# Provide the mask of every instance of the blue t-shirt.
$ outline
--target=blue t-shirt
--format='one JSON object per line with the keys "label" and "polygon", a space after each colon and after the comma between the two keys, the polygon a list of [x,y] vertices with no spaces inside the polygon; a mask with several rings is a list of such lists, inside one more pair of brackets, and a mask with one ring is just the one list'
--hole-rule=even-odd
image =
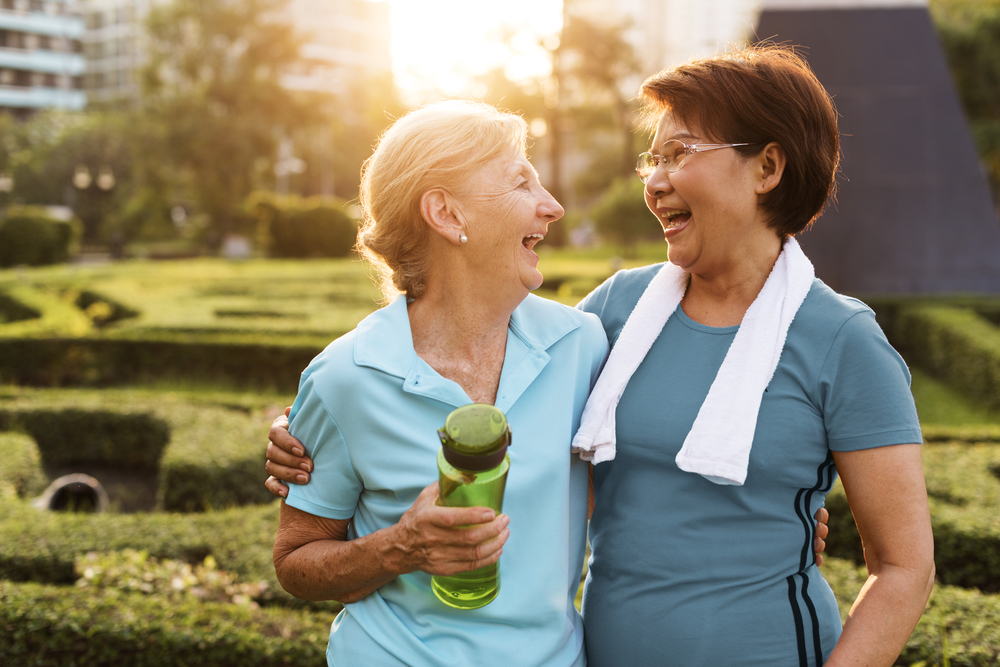
{"label": "blue t-shirt", "polygon": [[[591,666],[646,665],[693,667],[822,665],[842,632],[835,597],[813,562],[814,515],[837,477],[831,453],[922,441],[905,363],[887,342],[869,309],[859,301],[836,294],[817,279],[790,327],[780,361],[761,403],[744,486],[718,485],[677,468],[675,459],[739,327],[712,328],[692,321],[679,306],[629,382],[616,411],[617,451],[615,460],[594,466],[596,506],[590,525],[592,554],[583,607],[588,658]],[[579,308],[600,315],[610,341],[615,341],[635,304],[660,265],[620,272],[585,299]]]}
{"label": "blue t-shirt", "polygon": [[[510,535],[500,559],[501,591],[492,603],[475,611],[448,608],[432,594],[429,575],[419,572],[402,575],[343,611],[334,622],[327,651],[329,664],[341,666],[534,665],[585,666],[581,616],[573,606],[585,552],[587,465],[570,454],[570,443],[589,393],[609,347],[598,318],[531,295],[516,309],[511,318],[496,406],[505,412],[513,433],[503,511],[510,517]],[[360,323],[356,330],[333,342],[304,371],[290,419],[290,432],[302,441],[316,463],[311,484],[289,488],[288,505],[331,519],[352,519],[349,540],[395,524],[424,487],[437,479],[438,430],[452,410],[471,401],[459,385],[439,375],[414,353],[405,299],[399,298]]]}

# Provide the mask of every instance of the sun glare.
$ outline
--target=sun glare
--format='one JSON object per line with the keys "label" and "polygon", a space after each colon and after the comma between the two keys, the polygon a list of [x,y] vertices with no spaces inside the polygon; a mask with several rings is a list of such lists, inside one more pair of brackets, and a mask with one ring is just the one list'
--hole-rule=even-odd
{"label": "sun glare", "polygon": [[407,102],[419,103],[443,96],[474,95],[473,78],[477,75],[502,66],[510,78],[517,80],[546,74],[549,70],[548,60],[538,41],[558,32],[562,23],[562,0],[506,0],[501,3],[478,0],[389,0],[392,25],[392,52],[394,80]]}

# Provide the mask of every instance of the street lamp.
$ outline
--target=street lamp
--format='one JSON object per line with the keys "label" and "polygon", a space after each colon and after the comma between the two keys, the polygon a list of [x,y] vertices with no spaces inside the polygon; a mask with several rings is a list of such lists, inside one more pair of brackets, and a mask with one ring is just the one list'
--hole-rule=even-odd
{"label": "street lamp", "polygon": [[14,186],[14,180],[12,174],[8,171],[0,172],[0,191],[3,195],[3,197],[0,201],[0,215],[4,212],[6,205]]}
{"label": "street lamp", "polygon": [[78,212],[79,217],[84,221],[85,239],[92,240],[104,218],[107,200],[117,184],[112,167],[106,164],[99,165],[95,178],[87,164],[80,163],[75,166],[72,178],[72,185],[82,194],[86,192],[93,192],[84,201],[90,200],[91,206],[85,206],[83,211]]}

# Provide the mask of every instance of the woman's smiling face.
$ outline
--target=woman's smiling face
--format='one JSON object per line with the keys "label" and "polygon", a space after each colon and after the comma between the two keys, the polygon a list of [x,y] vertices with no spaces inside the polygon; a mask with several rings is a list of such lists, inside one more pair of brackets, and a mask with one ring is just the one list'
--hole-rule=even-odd
{"label": "woman's smiling face", "polygon": [[[647,206],[660,221],[668,247],[668,258],[671,263],[697,274],[724,271],[735,258],[748,234],[759,233],[765,224],[758,206],[757,184],[753,176],[752,162],[730,148],[695,153],[686,157],[682,169],[670,174],[658,167],[646,182],[644,195]],[[721,140],[708,136],[698,127],[675,118],[668,111],[660,118],[650,152],[659,156],[665,141],[676,139],[688,144],[717,143]]]}
{"label": "woman's smiling face", "polygon": [[514,280],[520,289],[530,291],[538,288],[542,283],[543,278],[537,267],[539,258],[533,249],[544,237],[549,223],[559,219],[564,213],[563,208],[541,185],[534,169],[522,153],[509,153],[488,162],[468,184],[469,197],[463,198],[464,208],[467,214],[468,236],[467,250],[476,255],[482,268],[488,271],[488,279],[506,283]]}

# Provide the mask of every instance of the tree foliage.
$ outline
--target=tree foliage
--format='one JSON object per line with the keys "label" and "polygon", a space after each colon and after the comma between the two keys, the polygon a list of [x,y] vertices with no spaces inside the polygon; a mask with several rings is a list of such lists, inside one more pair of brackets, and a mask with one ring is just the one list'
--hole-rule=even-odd
{"label": "tree foliage", "polygon": [[162,128],[162,153],[182,178],[202,209],[210,216],[217,241],[235,228],[241,203],[267,171],[276,153],[277,140],[287,129],[308,121],[307,109],[281,83],[282,72],[298,58],[300,40],[291,26],[276,18],[287,0],[175,0],[152,8],[148,20],[149,60],[143,72],[145,110],[151,122]]}
{"label": "tree foliage", "polygon": [[976,143],[980,156],[989,172],[995,200],[1000,205],[1000,0],[931,0],[931,11]]}

